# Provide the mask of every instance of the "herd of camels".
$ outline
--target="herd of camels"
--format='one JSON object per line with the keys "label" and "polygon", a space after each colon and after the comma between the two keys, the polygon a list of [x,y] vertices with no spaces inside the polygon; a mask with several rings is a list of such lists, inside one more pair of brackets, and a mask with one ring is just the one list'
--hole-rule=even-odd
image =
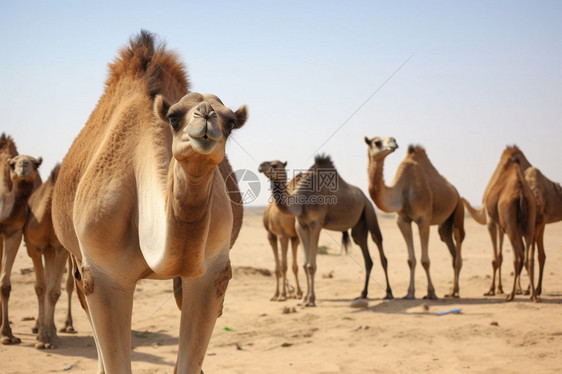
{"label": "herd of camels", "polygon": [[[134,289],[140,278],[173,279],[174,293],[181,315],[176,373],[199,373],[216,319],[221,315],[225,291],[232,275],[229,254],[242,226],[243,202],[224,148],[230,133],[244,125],[248,116],[245,105],[233,112],[215,95],[190,92],[184,64],[149,32],[140,31],[110,65],[104,93],[61,164],[56,166],[44,183],[37,171],[43,159],[18,154],[14,139],[3,133],[0,138],[0,239],[1,344],[17,344],[21,340],[12,334],[7,307],[11,290],[10,274],[22,237],[35,270],[35,289],[38,300],[37,348],[52,348],[58,341],[54,320],[54,307],[60,295],[65,266],[70,265],[65,287],[69,295],[68,314],[62,332],[74,332],[69,298],[74,288],[91,324],[98,353],[98,373],[131,373],[131,318]],[[398,148],[395,138],[365,138],[368,148],[369,197],[383,212],[396,212],[397,224],[407,244],[410,281],[406,298],[415,298],[414,276],[416,263],[411,222],[418,226],[421,242],[421,262],[427,276],[427,298],[437,298],[430,274],[428,247],[430,226],[437,224],[439,235],[451,253],[454,272],[453,288],[447,296],[459,298],[459,277],[462,265],[461,247],[464,237],[464,206],[478,223],[487,224],[494,250],[492,285],[486,295],[502,293],[501,272],[503,234],[507,234],[514,251],[515,277],[509,300],[522,291],[519,276],[525,264],[530,278],[529,292],[534,302],[540,299],[545,258],[543,239],[545,224],[562,220],[562,188],[531,165],[518,147],[507,147],[485,190],[481,209],[474,209],[433,166],[423,148],[410,146],[390,186],[383,181],[384,159]],[[275,255],[277,283],[273,301],[289,298],[286,279],[288,246],[291,241],[297,297],[307,306],[315,306],[314,280],[317,267],[318,240],[322,228],[341,232],[343,245],[347,248],[351,239],[361,248],[366,267],[365,284],[360,296],[366,299],[372,263],[367,243],[369,234],[378,248],[386,279],[386,299],[392,299],[381,235],[372,201],[357,187],[344,182],[329,156],[317,156],[311,168],[288,182],[285,161],[263,162],[258,168],[272,183],[272,200],[264,214],[264,224]],[[298,281],[297,248],[301,242],[304,249],[306,284],[304,295]],[[338,188],[320,183],[319,173],[330,170]],[[538,247],[539,273],[537,286],[534,282],[534,244]],[[334,203],[324,204],[310,196],[335,196]],[[279,260],[278,240],[282,251]]]}

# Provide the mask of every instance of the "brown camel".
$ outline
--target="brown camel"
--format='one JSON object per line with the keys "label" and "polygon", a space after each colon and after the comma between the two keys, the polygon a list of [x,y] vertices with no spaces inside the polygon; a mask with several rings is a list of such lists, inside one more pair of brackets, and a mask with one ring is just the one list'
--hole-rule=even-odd
{"label": "brown camel", "polygon": [[245,105],[235,112],[224,106],[217,96],[189,93],[185,69],[175,54],[156,42],[152,34],[142,30],[120,53],[110,69],[104,93],[83,129],[77,137],[63,161],[53,196],[53,221],[57,237],[75,260],[77,293],[90,319],[98,351],[99,373],[131,373],[131,317],[135,284],[142,278],[169,279],[181,276],[181,291],[178,298],[181,309],[178,355],[175,372],[200,374],[215,321],[221,315],[224,297],[231,274],[229,251],[241,227],[243,209],[238,188],[225,155],[226,141],[232,130],[239,128],[247,121],[247,111]]}
{"label": "brown camel", "polygon": [[[493,254],[492,266],[493,270],[492,282],[489,290],[483,295],[488,296],[495,295],[496,291],[496,270],[497,272],[497,294],[504,294],[502,285],[501,274],[501,267],[503,260],[503,232],[499,227],[497,222],[490,218],[487,214],[486,203],[489,192],[492,187],[496,182],[510,159],[518,160],[518,164],[524,173],[531,165],[521,150],[516,146],[508,146],[503,152],[500,158],[499,162],[490,179],[483,194],[481,207],[478,209],[473,208],[467,200],[462,199],[469,213],[475,221],[483,225],[486,224],[489,232],[492,244]],[[518,287],[515,293],[521,293],[521,288],[518,281]]]}
{"label": "brown camel", "polygon": [[[59,331],[71,333],[75,332],[72,324],[71,307],[71,297],[74,287],[72,264],[68,253],[58,240],[54,232],[51,211],[52,196],[60,165],[56,165],[48,179],[33,193],[28,202],[29,212],[24,229],[24,238],[28,254],[33,262],[36,279],[35,288],[38,300],[38,315],[36,327],[32,330],[38,334],[36,348],[40,349],[47,348],[52,348],[56,346],[57,335],[54,320],[55,305],[61,294],[61,284],[66,262],[69,264],[66,283],[68,298],[67,318],[64,327]],[[43,257],[45,265],[43,267]]]}
{"label": "brown camel", "polygon": [[0,183],[0,263],[1,319],[1,344],[17,344],[22,341],[13,335],[9,320],[8,305],[11,289],[11,271],[22,239],[23,229],[27,215],[27,206],[28,200],[35,189],[42,183],[38,170],[42,160],[41,156],[37,159],[24,155],[18,155],[16,147],[11,137],[1,134],[0,139],[0,175],[3,179]]}
{"label": "brown camel", "polygon": [[410,282],[406,298],[411,299],[415,298],[414,276],[416,263],[411,225],[412,221],[418,225],[421,242],[422,252],[421,262],[427,275],[428,293],[424,298],[436,299],[435,290],[430,277],[430,262],[428,252],[430,225],[438,225],[438,229],[441,240],[445,242],[451,254],[454,273],[454,282],[452,290],[446,297],[459,297],[459,278],[462,265],[461,246],[465,236],[464,227],[464,210],[462,202],[456,188],[443,177],[433,166],[423,148],[410,146],[406,156],[399,166],[391,186],[385,186],[383,175],[384,160],[388,155],[396,150],[398,146],[395,139],[391,137],[387,138],[375,137],[371,139],[365,138],[368,148],[368,160],[369,190],[371,197],[378,208],[386,212],[397,212],[397,224],[405,239],[408,250],[408,263],[410,270]]}
{"label": "brown camel", "polygon": [[[546,224],[557,222],[562,220],[562,188],[559,183],[554,183],[541,173],[541,171],[533,167],[529,167],[524,174],[526,180],[535,198],[536,206],[536,221],[534,242],[536,243],[539,263],[539,276],[536,291],[537,296],[542,294],[542,281],[546,256],[544,248],[544,232]],[[529,257],[529,273],[534,273],[534,257]]]}
{"label": "brown camel", "polygon": [[[518,158],[509,158],[500,173],[496,182],[489,190],[485,203],[487,214],[509,238],[514,252],[514,279],[512,291],[507,297],[507,301],[513,300],[516,290],[517,281],[520,275],[524,262],[529,262],[534,256],[534,247],[533,243],[535,232],[536,208],[535,198],[524,177]],[[538,301],[534,284],[533,266],[529,266],[528,270],[530,281],[531,297],[533,301]]]}
{"label": "brown camel", "polygon": [[367,297],[370,274],[373,264],[368,248],[367,241],[369,232],[379,251],[386,278],[386,293],[385,300],[393,297],[389,283],[387,269],[387,262],[382,245],[382,238],[374,208],[368,199],[358,187],[346,183],[337,171],[329,156],[316,156],[315,162],[309,170],[305,172],[293,191],[289,193],[286,183],[286,171],[283,164],[267,163],[261,163],[259,170],[271,180],[273,196],[275,203],[282,212],[295,216],[297,220],[296,228],[304,249],[305,257],[305,263],[304,268],[307,279],[307,292],[304,297],[302,304],[306,306],[315,306],[314,279],[317,267],[316,261],[319,236],[322,228],[330,230],[343,232],[343,243],[346,248],[349,242],[347,230],[351,228],[351,235],[355,243],[360,246],[365,263],[366,273],[364,289],[361,294],[362,299]]}
{"label": "brown camel", "polygon": [[[264,212],[263,223],[268,234],[268,238],[274,254],[275,263],[276,285],[276,291],[270,301],[285,301],[287,298],[287,282],[286,275],[288,267],[287,260],[288,245],[290,240],[292,251],[292,269],[295,277],[296,285],[296,298],[302,298],[302,292],[298,277],[297,252],[299,241],[298,235],[295,226],[295,220],[294,216],[283,213],[273,200],[270,201]],[[268,173],[269,170],[273,170],[279,167],[286,167],[287,163],[276,160],[268,163],[264,161],[264,173]],[[287,186],[291,193],[301,176],[295,176]],[[279,257],[278,240],[281,246],[281,260]],[[282,288],[280,293],[280,278],[282,278]]]}

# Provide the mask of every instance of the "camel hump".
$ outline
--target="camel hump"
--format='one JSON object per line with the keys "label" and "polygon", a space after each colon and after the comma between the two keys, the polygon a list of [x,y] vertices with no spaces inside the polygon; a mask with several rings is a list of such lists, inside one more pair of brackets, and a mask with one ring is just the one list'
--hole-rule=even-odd
{"label": "camel hump", "polygon": [[317,168],[328,168],[335,169],[335,167],[332,160],[330,156],[325,154],[320,154],[315,156],[315,162],[314,167]]}
{"label": "camel hump", "polygon": [[408,155],[412,154],[421,153],[425,154],[425,148],[420,145],[414,145],[412,144],[408,146]]}
{"label": "camel hump", "polygon": [[185,66],[180,62],[176,53],[172,51],[168,51],[164,42],[158,41],[156,36],[148,31],[142,29],[139,34],[130,38],[129,45],[121,49],[115,61],[109,65],[109,77],[106,83],[106,87],[111,87],[123,78],[136,79],[142,79],[146,81],[149,95],[152,98],[166,90],[170,85],[182,91],[183,96],[187,93],[188,87],[188,82],[185,70]]}
{"label": "camel hump", "polygon": [[17,154],[17,152],[15,144],[11,136],[7,135],[3,132],[0,136],[0,151],[8,150],[7,154],[8,153],[11,154]]}

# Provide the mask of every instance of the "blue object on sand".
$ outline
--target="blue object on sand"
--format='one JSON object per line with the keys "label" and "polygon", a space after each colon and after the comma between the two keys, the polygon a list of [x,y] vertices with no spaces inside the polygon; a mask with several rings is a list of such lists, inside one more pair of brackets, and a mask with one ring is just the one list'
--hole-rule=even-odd
{"label": "blue object on sand", "polygon": [[461,312],[462,309],[460,308],[456,308],[454,309],[453,309],[441,312],[436,313],[437,316],[440,316],[453,313],[457,313]]}

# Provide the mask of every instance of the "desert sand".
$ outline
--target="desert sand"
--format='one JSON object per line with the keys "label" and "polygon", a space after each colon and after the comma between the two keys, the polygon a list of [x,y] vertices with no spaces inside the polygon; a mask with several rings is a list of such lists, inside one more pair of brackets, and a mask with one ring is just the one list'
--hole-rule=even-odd
{"label": "desert sand", "polygon": [[[432,227],[430,238],[431,275],[440,300],[423,300],[427,287],[425,272],[420,263],[419,238],[415,241],[418,264],[416,268],[416,300],[401,300],[407,291],[409,277],[406,246],[392,215],[379,215],[392,290],[396,299],[384,301],[384,275],[374,243],[369,242],[374,264],[370,283],[368,307],[352,309],[351,302],[360,294],[364,278],[363,261],[359,247],[353,245],[348,255],[340,249],[341,233],[323,231],[320,242],[328,254],[319,255],[316,287],[317,308],[302,308],[294,298],[283,302],[270,302],[275,286],[273,258],[262,223],[262,208],[247,209],[241,234],[231,253],[234,274],[227,291],[223,316],[218,319],[203,367],[206,373],[392,373],[433,372],[458,373],[556,373],[562,369],[562,223],[547,225],[545,240],[547,257],[541,303],[532,303],[527,295],[517,295],[514,302],[504,303],[505,295],[482,296],[489,288],[491,280],[491,244],[486,228],[467,218],[460,286],[460,299],[443,299],[452,284],[453,272],[449,252],[439,239],[436,228]],[[14,346],[0,346],[0,373],[96,372],[97,364],[95,344],[88,321],[74,294],[73,299],[74,325],[78,334],[59,334],[60,341],[56,349],[36,350],[32,329],[37,310],[33,273],[25,271],[33,266],[22,246],[13,269],[10,315],[14,334],[22,339],[22,343]],[[173,298],[171,281],[142,280],[137,286],[132,323],[133,373],[172,373],[176,359],[180,313]],[[513,255],[510,245],[505,243],[502,277],[505,291],[512,290]],[[64,289],[55,316],[56,326],[63,326],[67,299]],[[306,287],[301,251],[299,255],[299,275],[302,286]],[[461,307],[461,312],[439,316],[435,313]],[[528,278],[523,270],[522,285],[527,288]],[[294,285],[290,270],[287,278]]]}

